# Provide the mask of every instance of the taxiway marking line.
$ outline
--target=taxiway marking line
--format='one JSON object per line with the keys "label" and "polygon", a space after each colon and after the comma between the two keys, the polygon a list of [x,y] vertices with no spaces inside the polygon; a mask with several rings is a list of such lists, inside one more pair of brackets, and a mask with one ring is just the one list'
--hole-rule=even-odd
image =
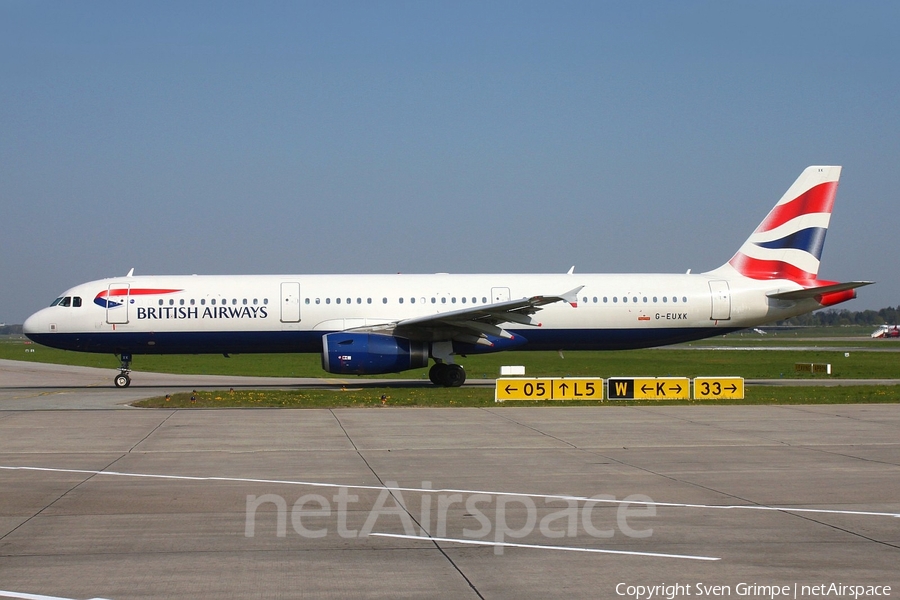
{"label": "taxiway marking line", "polygon": [[713,557],[646,552],[602,549],[596,548],[572,547],[548,545],[542,545],[487,541],[470,539],[462,539],[395,534],[381,533],[370,533],[369,536],[418,540],[422,541],[445,542],[496,547],[567,551],[626,555],[650,557],[685,559],[709,561],[718,561],[722,558]]}
{"label": "taxiway marking line", "polygon": [[580,502],[638,505],[664,507],[721,510],[749,510],[884,517],[900,518],[900,513],[807,508],[759,505],[713,505],[652,501],[645,501],[565,495],[537,494],[518,492],[503,492],[483,490],[470,490],[447,488],[416,488],[396,486],[344,484],[290,480],[244,478],[213,476],[198,476],[151,474],[42,467],[0,465],[0,470],[15,470],[83,474],[99,476],[111,476],[193,481],[208,481],[271,484],[382,491],[383,490],[429,494],[446,493],[482,494],[496,496],[540,498],[547,500],[570,500]]}

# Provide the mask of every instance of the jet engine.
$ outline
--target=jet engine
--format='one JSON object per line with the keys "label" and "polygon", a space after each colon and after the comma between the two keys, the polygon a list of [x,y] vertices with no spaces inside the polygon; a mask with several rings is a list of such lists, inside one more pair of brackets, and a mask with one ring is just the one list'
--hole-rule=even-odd
{"label": "jet engine", "polygon": [[323,338],[322,364],[324,370],[331,373],[365,375],[394,373],[428,366],[429,356],[429,344],[383,334],[344,332],[326,334]]}

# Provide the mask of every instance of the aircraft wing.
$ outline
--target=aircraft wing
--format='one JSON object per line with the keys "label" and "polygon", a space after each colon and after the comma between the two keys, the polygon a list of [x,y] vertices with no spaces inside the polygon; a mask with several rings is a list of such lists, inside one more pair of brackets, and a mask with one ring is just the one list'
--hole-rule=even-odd
{"label": "aircraft wing", "polygon": [[531,317],[546,305],[561,302],[567,302],[573,306],[577,305],[577,294],[584,286],[580,286],[560,295],[543,295],[457,310],[403,320],[381,326],[361,328],[357,330],[383,331],[390,330],[393,335],[417,340],[432,341],[452,340],[485,345],[493,345],[488,336],[510,339],[514,337],[498,325],[505,323],[514,323],[522,325],[539,326]]}

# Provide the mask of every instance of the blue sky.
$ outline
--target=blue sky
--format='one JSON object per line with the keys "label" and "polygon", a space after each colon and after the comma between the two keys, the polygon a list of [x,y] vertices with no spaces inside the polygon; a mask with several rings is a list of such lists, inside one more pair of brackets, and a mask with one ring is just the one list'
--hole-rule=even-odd
{"label": "blue sky", "polygon": [[857,310],[900,305],[897,179],[900,161],[900,4],[893,2],[268,2],[0,2],[0,321],[19,322],[71,285],[136,270],[138,274],[469,272],[617,272],[695,272],[714,268],[728,260],[800,172],[811,163],[845,166],[819,276],[837,280],[878,280],[845,307]]}

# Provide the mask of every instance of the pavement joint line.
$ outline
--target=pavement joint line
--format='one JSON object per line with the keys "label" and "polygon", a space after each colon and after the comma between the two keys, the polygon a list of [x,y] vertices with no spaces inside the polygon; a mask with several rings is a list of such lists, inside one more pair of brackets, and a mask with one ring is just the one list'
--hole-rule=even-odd
{"label": "pavement joint line", "polygon": [[43,467],[0,465],[0,470],[68,473],[158,479],[247,483],[265,483],[269,484],[381,491],[382,490],[430,494],[447,493],[483,494],[497,496],[541,498],[548,500],[567,500],[596,503],[638,505],[662,507],[722,510],[753,510],[778,512],[828,514],[900,518],[900,513],[868,511],[860,511],[755,505],[712,505],[653,501],[621,500],[580,496],[515,492],[504,492],[484,490],[471,490],[448,488],[417,488],[394,486],[384,486],[269,479],[244,478],[217,476],[196,476],[136,473]]}
{"label": "pavement joint line", "polygon": [[370,536],[417,540],[435,542],[444,542],[497,547],[534,549],[613,554],[650,557],[685,559],[708,561],[717,561],[722,559],[718,557],[714,557],[646,552],[563,546],[526,544],[506,542],[493,542],[481,540],[446,538],[382,533],[369,533]]}

